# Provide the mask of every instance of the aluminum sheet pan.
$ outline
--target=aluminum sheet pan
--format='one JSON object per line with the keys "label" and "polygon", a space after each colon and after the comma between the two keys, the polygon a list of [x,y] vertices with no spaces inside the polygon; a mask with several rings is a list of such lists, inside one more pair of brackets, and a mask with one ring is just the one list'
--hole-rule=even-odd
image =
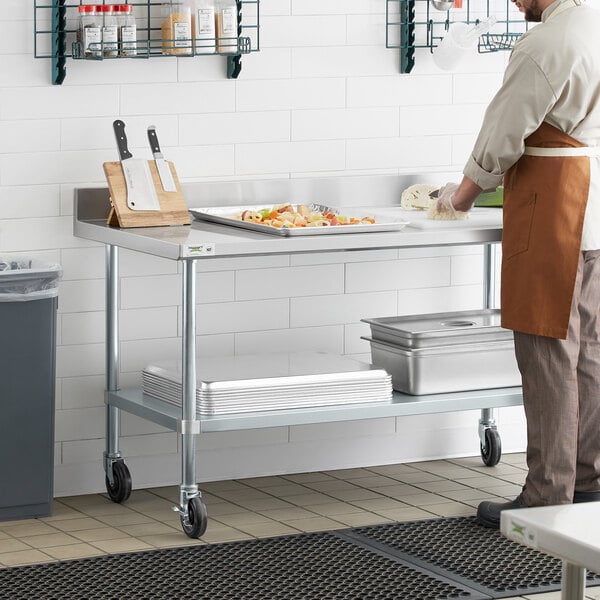
{"label": "aluminum sheet pan", "polygon": [[370,324],[372,337],[376,340],[394,344],[400,347],[409,348],[425,348],[435,346],[452,345],[468,343],[502,341],[509,341],[513,339],[513,332],[500,326],[500,309],[482,309],[482,310],[447,312],[442,313],[363,319],[362,321]]}
{"label": "aluminum sheet pan", "polygon": [[[285,237],[298,236],[323,235],[391,231],[403,229],[410,222],[403,218],[393,215],[374,212],[357,214],[352,213],[353,209],[343,209],[317,204],[307,204],[311,209],[319,212],[330,211],[336,214],[343,214],[350,218],[362,218],[370,215],[377,221],[373,224],[355,225],[341,225],[313,227],[279,228],[268,225],[243,221],[233,218],[232,216],[245,210],[258,211],[272,208],[273,204],[268,205],[236,206],[225,206],[190,208],[189,212],[197,219]],[[294,210],[299,205],[293,203]]]}

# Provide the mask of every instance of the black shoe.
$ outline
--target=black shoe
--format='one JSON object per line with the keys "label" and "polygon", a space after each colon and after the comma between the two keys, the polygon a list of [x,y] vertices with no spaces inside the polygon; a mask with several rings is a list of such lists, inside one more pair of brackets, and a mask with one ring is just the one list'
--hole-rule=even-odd
{"label": "black shoe", "polygon": [[485,527],[499,529],[500,525],[500,513],[505,510],[523,508],[527,507],[522,497],[521,493],[515,500],[504,503],[497,503],[489,501],[485,501],[479,504],[477,512],[477,521]]}
{"label": "black shoe", "polygon": [[596,501],[600,501],[600,491],[580,492],[574,491],[573,502],[574,503],[591,502]]}

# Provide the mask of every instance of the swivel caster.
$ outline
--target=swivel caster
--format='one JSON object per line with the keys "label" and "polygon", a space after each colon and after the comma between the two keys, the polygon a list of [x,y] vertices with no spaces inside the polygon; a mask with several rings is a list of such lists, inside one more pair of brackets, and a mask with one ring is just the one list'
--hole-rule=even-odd
{"label": "swivel caster", "polygon": [[201,497],[197,496],[192,498],[188,501],[186,513],[180,515],[181,524],[184,532],[189,538],[199,538],[204,534],[207,528],[208,520],[207,509]]}
{"label": "swivel caster", "polygon": [[111,484],[108,475],[105,479],[106,488],[109,496],[113,502],[118,503],[124,502],[129,498],[132,488],[132,482],[130,473],[123,460],[116,460],[112,465],[113,483]]}
{"label": "swivel caster", "polygon": [[490,467],[497,465],[501,457],[501,438],[496,428],[486,428],[484,434],[484,443],[480,444],[481,457],[485,465]]}

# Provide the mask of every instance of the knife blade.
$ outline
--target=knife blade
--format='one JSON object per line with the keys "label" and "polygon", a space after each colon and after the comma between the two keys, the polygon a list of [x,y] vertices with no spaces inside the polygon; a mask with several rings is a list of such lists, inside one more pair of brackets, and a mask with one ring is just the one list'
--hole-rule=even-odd
{"label": "knife blade", "polygon": [[429,197],[433,199],[438,198],[440,190],[439,188],[429,193]]}
{"label": "knife blade", "polygon": [[160,211],[160,205],[157,194],[148,163],[148,161],[140,159],[134,159],[132,154],[128,148],[128,141],[125,132],[125,123],[121,120],[114,120],[113,126],[127,190],[127,206],[132,210],[137,210]]}
{"label": "knife blade", "polygon": [[161,151],[157,135],[155,126],[151,125],[147,129],[148,138],[152,151],[164,191],[169,192],[176,192],[177,188],[172,175],[170,168]]}

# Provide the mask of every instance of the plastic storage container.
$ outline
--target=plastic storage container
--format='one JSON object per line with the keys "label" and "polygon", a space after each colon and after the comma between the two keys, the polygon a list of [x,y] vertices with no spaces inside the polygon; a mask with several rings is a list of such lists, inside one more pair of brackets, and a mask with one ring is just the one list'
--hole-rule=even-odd
{"label": "plastic storage container", "polygon": [[51,515],[53,492],[56,328],[58,281],[63,273],[61,267],[32,260],[12,259],[0,257],[0,333],[2,340],[0,348],[0,453],[3,461],[0,491],[0,520],[32,518]]}

